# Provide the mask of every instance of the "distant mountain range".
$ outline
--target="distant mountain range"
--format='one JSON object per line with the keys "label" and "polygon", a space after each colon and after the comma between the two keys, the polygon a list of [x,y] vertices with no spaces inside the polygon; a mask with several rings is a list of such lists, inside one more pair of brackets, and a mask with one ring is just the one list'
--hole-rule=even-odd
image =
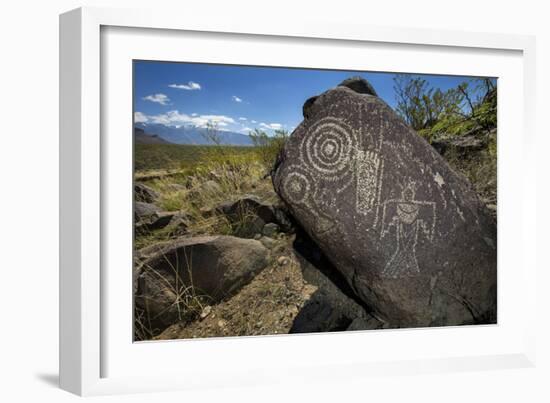
{"label": "distant mountain range", "polygon": [[[180,126],[178,128],[161,124],[152,124],[136,123],[134,127],[135,139],[137,143],[148,144],[158,144],[165,143],[203,145],[210,145],[215,144],[207,139],[206,133],[206,129],[194,126]],[[241,133],[226,131],[218,131],[218,135],[221,141],[221,144],[228,145],[249,146],[253,145],[251,138],[247,135]]]}
{"label": "distant mountain range", "polygon": [[136,143],[141,144],[171,144],[170,142],[155,134],[150,134],[146,133],[143,129],[135,127],[134,129],[135,141]]}

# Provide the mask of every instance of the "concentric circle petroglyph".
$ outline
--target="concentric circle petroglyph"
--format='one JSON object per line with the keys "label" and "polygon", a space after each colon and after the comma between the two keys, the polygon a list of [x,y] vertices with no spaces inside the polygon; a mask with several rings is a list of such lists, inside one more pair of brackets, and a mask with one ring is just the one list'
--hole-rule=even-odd
{"label": "concentric circle petroglyph", "polygon": [[313,171],[320,173],[322,178],[326,180],[335,180],[341,177],[345,172],[350,170],[354,161],[357,142],[354,130],[343,121],[332,117],[327,117],[319,121],[315,124],[311,126],[303,138],[300,150],[302,159],[305,163],[307,167]]}
{"label": "concentric circle petroglyph", "polygon": [[286,176],[283,182],[283,188],[289,202],[297,204],[305,204],[310,196],[311,194],[311,179],[309,174],[302,169],[295,167],[289,167],[289,172]]}

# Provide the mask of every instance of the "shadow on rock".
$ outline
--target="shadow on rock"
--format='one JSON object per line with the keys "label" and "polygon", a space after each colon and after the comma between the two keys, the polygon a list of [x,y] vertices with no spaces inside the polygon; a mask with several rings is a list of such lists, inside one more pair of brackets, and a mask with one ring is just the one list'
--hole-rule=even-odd
{"label": "shadow on rock", "polygon": [[357,298],[342,276],[336,271],[330,262],[323,254],[319,248],[303,230],[299,229],[294,243],[295,253],[299,261],[304,279],[309,283],[317,287],[317,290],[298,313],[294,320],[290,333],[329,332],[333,331],[378,329],[386,327],[384,323],[373,317]]}

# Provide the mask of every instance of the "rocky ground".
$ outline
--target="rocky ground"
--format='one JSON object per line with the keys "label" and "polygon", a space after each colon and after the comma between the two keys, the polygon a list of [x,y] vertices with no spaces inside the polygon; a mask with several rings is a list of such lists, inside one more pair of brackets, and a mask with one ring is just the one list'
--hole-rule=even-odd
{"label": "rocky ground", "polygon": [[[163,211],[159,205],[168,196],[161,193],[167,189],[196,197],[198,185],[202,196],[205,185],[213,193],[224,191],[215,179],[188,188],[177,175],[168,175],[160,186],[148,179],[136,182],[135,191],[136,202],[135,211],[136,246],[134,278],[135,282],[136,319],[135,340],[168,339],[278,334],[370,329],[384,327],[384,323],[374,318],[356,301],[340,278],[328,278],[335,274],[319,249],[291,220],[282,206],[278,203],[269,178],[258,175],[255,179],[245,178],[249,182],[245,189],[256,194],[238,192],[232,198],[209,205],[196,206],[199,212]],[[207,272],[206,267],[221,266],[229,273],[235,266],[241,269],[228,281]],[[252,263],[251,248],[266,258],[259,263]],[[208,288],[211,281],[223,285],[223,290]],[[191,270],[192,276],[182,273]]]}

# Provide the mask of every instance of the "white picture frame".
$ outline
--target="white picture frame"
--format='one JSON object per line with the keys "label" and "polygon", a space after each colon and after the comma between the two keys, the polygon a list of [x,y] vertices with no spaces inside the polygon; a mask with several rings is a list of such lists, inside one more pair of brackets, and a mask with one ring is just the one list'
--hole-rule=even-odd
{"label": "white picture frame", "polygon": [[[177,14],[164,11],[81,8],[60,16],[60,384],[62,388],[80,395],[127,393],[293,381],[298,374],[301,379],[330,380],[384,373],[391,375],[430,372],[529,367],[535,364],[534,321],[526,312],[535,312],[536,268],[534,235],[536,231],[535,211],[530,207],[535,195],[534,129],[535,39],[528,36],[379,27],[302,19],[284,22],[244,20],[236,16],[224,20],[205,16],[182,20]],[[412,59],[403,71],[450,74],[459,71],[483,74],[501,68],[505,79],[499,90],[499,277],[503,266],[504,275],[499,278],[499,325],[438,329],[353,332],[346,334],[259,337],[146,343],[133,343],[126,336],[131,310],[122,318],[129,302],[127,289],[118,303],[111,296],[114,286],[126,280],[131,289],[131,261],[115,275],[108,269],[111,259],[125,259],[129,257],[128,238],[121,240],[125,252],[114,257],[106,238],[112,239],[118,231],[131,233],[131,212],[124,212],[132,195],[127,180],[131,165],[114,166],[110,161],[112,150],[121,150],[124,161],[128,161],[128,138],[110,136],[114,128],[125,130],[131,119],[131,95],[131,84],[125,78],[129,60],[138,56],[170,61],[173,45],[189,34],[203,43],[204,48],[193,47],[197,60],[246,64],[273,65],[269,55],[260,51],[235,57],[223,52],[207,53],[222,41],[240,41],[247,46],[296,46],[302,50],[314,43],[336,52],[370,52],[387,52],[387,60],[396,58],[400,52],[441,53],[441,59],[432,59],[433,66],[416,68]],[[338,60],[321,61],[316,55],[301,60],[298,50],[292,52],[298,67],[338,68]],[[165,371],[150,371],[176,353],[188,357],[186,364],[165,365]],[[345,62],[348,68],[384,69],[383,61],[366,63],[358,58],[356,64]],[[511,308],[506,293],[513,285],[518,289],[520,306]],[[376,344],[380,355],[357,353],[357,346]],[[111,232],[112,208],[118,208],[123,218]],[[406,340],[417,347],[417,353],[407,355],[399,347]],[[512,263],[521,268],[517,281],[505,271]],[[461,67],[453,63],[458,58],[480,62]],[[283,357],[282,351],[301,352],[296,358]],[[437,348],[457,340],[464,340],[461,346]],[[148,363],[134,372],[133,359]],[[140,34],[140,46],[126,46]],[[514,235],[501,232],[503,221],[504,227],[518,232]],[[502,98],[501,87],[505,93],[517,95],[512,99]],[[522,312],[522,320],[509,321],[517,312]],[[232,367],[221,365],[225,359],[232,360]],[[119,206],[111,207],[113,200],[123,200]],[[282,58],[280,64],[290,66],[290,60]],[[494,67],[496,58],[502,58],[501,66]],[[517,110],[516,116],[500,112]],[[514,172],[507,164],[512,162],[517,164]],[[507,248],[515,240],[515,251]],[[314,354],[324,347],[324,355]],[[213,371],[212,363],[221,362]],[[522,192],[512,191],[521,185]]]}

